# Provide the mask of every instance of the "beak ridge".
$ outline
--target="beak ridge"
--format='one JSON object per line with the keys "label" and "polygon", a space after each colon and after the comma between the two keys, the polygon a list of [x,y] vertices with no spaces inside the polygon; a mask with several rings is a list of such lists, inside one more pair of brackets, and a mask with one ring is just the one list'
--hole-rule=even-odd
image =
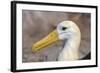
{"label": "beak ridge", "polygon": [[58,37],[57,30],[52,31],[49,35],[48,35],[41,40],[32,45],[32,52],[35,52],[43,48],[52,44],[58,40]]}

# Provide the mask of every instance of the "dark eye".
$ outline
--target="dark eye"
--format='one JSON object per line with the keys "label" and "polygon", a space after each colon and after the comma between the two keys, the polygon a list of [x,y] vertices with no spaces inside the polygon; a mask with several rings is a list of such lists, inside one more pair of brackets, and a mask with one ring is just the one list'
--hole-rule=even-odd
{"label": "dark eye", "polygon": [[66,30],[68,28],[66,27],[62,27],[62,30]]}

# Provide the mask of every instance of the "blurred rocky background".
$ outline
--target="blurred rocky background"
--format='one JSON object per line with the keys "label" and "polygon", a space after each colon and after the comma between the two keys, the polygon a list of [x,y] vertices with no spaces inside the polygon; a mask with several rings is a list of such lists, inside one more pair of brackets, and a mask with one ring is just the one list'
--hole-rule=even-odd
{"label": "blurred rocky background", "polygon": [[47,35],[56,28],[57,25],[61,22],[66,20],[70,20],[75,22],[79,27],[81,32],[81,43],[79,51],[80,58],[82,58],[87,55],[90,51],[91,49],[90,45],[91,41],[90,34],[91,36],[91,30],[90,26],[91,28],[91,23],[89,22],[91,22],[90,18],[91,20],[91,15],[88,13],[80,13],[64,12],[57,12],[43,11],[39,11],[27,10],[23,10],[22,13],[22,45],[23,43],[22,52],[22,60],[24,63],[27,62],[39,62],[52,61],[56,61],[58,56],[61,51],[62,46],[63,48],[64,42],[65,41],[60,41],[45,48],[38,51],[39,52],[33,53],[32,52],[32,48],[31,48],[34,43],[40,40]]}

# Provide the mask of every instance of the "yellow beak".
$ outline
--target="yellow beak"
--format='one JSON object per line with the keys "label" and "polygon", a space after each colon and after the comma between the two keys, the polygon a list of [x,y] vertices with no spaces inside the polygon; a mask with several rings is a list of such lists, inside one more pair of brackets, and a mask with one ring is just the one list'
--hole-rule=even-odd
{"label": "yellow beak", "polygon": [[58,40],[58,37],[57,30],[52,31],[48,36],[47,36],[41,40],[32,45],[32,51],[35,52],[49,45],[50,45]]}

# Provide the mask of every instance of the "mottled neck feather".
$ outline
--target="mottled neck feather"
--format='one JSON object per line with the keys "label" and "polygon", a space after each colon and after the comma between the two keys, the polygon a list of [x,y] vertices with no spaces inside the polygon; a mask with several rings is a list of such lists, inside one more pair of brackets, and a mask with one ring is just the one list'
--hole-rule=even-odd
{"label": "mottled neck feather", "polygon": [[64,61],[71,60],[75,60],[79,59],[79,49],[81,37],[80,31],[78,31],[77,35],[72,37],[73,38],[69,38],[68,41],[65,42],[65,45],[63,49],[58,58],[59,61]]}

